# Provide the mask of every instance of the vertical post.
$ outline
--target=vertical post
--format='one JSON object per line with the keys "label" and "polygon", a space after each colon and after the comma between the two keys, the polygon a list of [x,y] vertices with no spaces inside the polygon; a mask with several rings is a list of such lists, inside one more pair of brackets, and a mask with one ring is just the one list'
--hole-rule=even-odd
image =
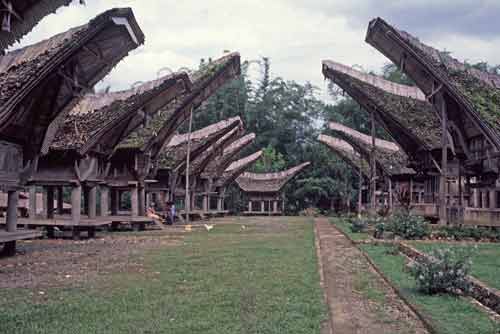
{"label": "vertical post", "polygon": [[392,212],[393,208],[393,194],[392,181],[389,177],[389,208]]}
{"label": "vertical post", "polygon": [[253,211],[252,208],[253,210],[252,205],[252,200],[249,200],[248,207],[248,211],[251,212]]}
{"label": "vertical post", "polygon": [[36,185],[35,187],[34,185],[29,187],[29,216],[30,220],[32,220],[36,219],[37,206],[37,202]]}
{"label": "vertical post", "polygon": [[492,209],[496,209],[496,192],[495,188],[493,188],[489,190],[489,208]]}
{"label": "vertical post", "polygon": [[447,197],[447,166],[448,158],[447,154],[448,144],[448,140],[447,135],[448,135],[446,103],[445,102],[444,96],[441,92],[438,96],[439,96],[439,106],[441,114],[442,132],[441,145],[442,149],[441,174],[439,192],[439,200],[440,204],[439,209],[439,224],[447,224],[447,205],[446,201]]}
{"label": "vertical post", "polygon": [[191,106],[190,110],[189,125],[188,131],[187,150],[186,161],[185,184],[185,201],[186,223],[190,224],[189,223],[190,219],[189,215],[190,213],[190,204],[189,183],[190,163],[191,137],[193,117],[193,107]]}
{"label": "vertical post", "polygon": [[71,194],[71,202],[72,206],[71,210],[72,216],[72,221],[74,225],[78,225],[80,223],[81,213],[81,201],[82,189],[81,185],[75,185],[77,186],[73,186]]}
{"label": "vertical post", "polygon": [[18,195],[19,197],[18,191],[8,191],[7,210],[6,222],[6,226],[7,232],[15,232],[17,229],[17,215]]}
{"label": "vertical post", "polygon": [[363,180],[363,176],[362,172],[361,167],[359,167],[358,172],[358,189],[359,187],[358,196],[358,216],[361,216],[362,210],[362,196]]}
{"label": "vertical post", "polygon": [[139,212],[138,201],[138,190],[137,186],[131,189],[131,214],[133,217],[137,217]]}
{"label": "vertical post", "polygon": [[43,186],[42,189],[42,214],[44,218],[47,218],[48,216],[48,191],[46,186]]}
{"label": "vertical post", "polygon": [[57,189],[57,213],[60,215],[62,215],[64,210],[63,205],[63,186],[58,186]]}
{"label": "vertical post", "polygon": [[138,215],[140,216],[144,216],[146,215],[145,196],[146,198],[145,185],[143,184],[139,184],[138,187]]}
{"label": "vertical post", "polygon": [[409,185],[409,194],[410,204],[412,204],[414,200],[413,197],[413,180],[414,179],[410,178]]}
{"label": "vertical post", "polygon": [[115,215],[114,216],[118,214],[118,202],[119,204],[118,190],[111,188],[111,215]]}
{"label": "vertical post", "polygon": [[46,218],[51,219],[55,218],[54,217],[54,188],[53,186],[49,186],[47,187],[46,188],[46,205],[47,210],[46,213]]}
{"label": "vertical post", "polygon": [[261,200],[261,211],[260,209],[261,213],[265,212],[265,201]]}
{"label": "vertical post", "polygon": [[208,212],[209,210],[208,203],[209,205],[209,196],[208,194],[204,194],[203,197],[203,210],[204,212]]}
{"label": "vertical post", "polygon": [[101,210],[100,215],[103,217],[107,217],[109,214],[109,187],[105,185],[101,185],[100,188],[101,197],[100,198],[100,208]]}
{"label": "vertical post", "polygon": [[276,201],[273,201],[273,211],[274,213],[278,213],[278,200],[274,200]]}
{"label": "vertical post", "polygon": [[87,212],[88,218],[93,219],[97,218],[96,217],[97,201],[97,186],[93,186],[88,189],[88,193],[87,200],[88,198],[87,208]]}
{"label": "vertical post", "polygon": [[473,201],[472,206],[475,208],[479,208],[479,200],[478,189],[476,188],[474,188],[472,194],[472,199]]}
{"label": "vertical post", "polygon": [[376,180],[377,176],[376,165],[376,146],[375,137],[376,133],[375,122],[375,114],[373,109],[371,112],[371,132],[372,142],[370,162],[371,180],[370,179],[371,201],[371,209],[373,215],[376,211]]}
{"label": "vertical post", "polygon": [[84,214],[88,215],[89,213],[89,187],[85,186],[83,188],[83,210]]}

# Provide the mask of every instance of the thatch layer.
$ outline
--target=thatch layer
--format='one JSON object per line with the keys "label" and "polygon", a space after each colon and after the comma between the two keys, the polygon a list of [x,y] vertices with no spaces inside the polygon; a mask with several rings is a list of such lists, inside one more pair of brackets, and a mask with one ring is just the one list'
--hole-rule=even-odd
{"label": "thatch layer", "polygon": [[219,177],[216,181],[216,187],[225,187],[232,183],[234,180],[248,169],[262,156],[263,152],[264,151],[260,150],[250,155],[240,159],[232,162],[224,171]]}
{"label": "thatch layer", "polygon": [[279,192],[290,180],[296,176],[305,168],[310,165],[310,162],[306,162],[282,172],[270,173],[255,173],[245,172],[236,179],[239,187],[245,192],[255,192],[260,193],[273,192],[271,193]]}
{"label": "thatch layer", "polygon": [[64,123],[58,132],[51,148],[57,150],[66,150],[75,149],[83,155],[100,143],[100,151],[105,147],[108,154],[122,139],[148,119],[149,106],[155,109],[170,102],[177,96],[190,89],[191,83],[185,72],[171,74],[130,89],[116,92],[106,93],[88,94],[72,109]]}
{"label": "thatch layer", "polygon": [[362,175],[367,178],[371,177],[370,176],[370,169],[367,161],[358,153],[354,149],[349,143],[343,140],[333,137],[326,135],[321,134],[318,138],[318,141],[324,144],[338,155],[357,172],[361,171]]}
{"label": "thatch layer", "polygon": [[332,61],[323,61],[323,73],[345,91],[369,112],[373,110],[378,115],[377,119],[383,122],[386,129],[408,154],[414,154],[419,150],[429,150],[440,148],[441,142],[441,127],[439,119],[432,107],[426,100],[422,91],[416,87],[397,84],[375,75],[360,72],[354,69]]}

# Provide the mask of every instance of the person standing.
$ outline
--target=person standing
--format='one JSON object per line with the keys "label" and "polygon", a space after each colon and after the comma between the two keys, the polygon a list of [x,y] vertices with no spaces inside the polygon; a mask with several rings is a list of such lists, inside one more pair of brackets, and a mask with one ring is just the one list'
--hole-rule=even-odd
{"label": "person standing", "polygon": [[170,203],[170,213],[172,225],[175,221],[176,211],[175,203],[171,202]]}

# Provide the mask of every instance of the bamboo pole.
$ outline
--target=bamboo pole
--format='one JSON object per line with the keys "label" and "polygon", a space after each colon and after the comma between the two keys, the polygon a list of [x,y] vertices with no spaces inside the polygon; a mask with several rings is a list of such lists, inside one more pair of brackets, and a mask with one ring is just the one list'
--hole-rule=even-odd
{"label": "bamboo pole", "polygon": [[370,182],[371,190],[371,208],[372,214],[376,214],[376,176],[377,178],[376,171],[376,157],[375,134],[375,115],[373,109],[371,112],[371,134],[372,140],[371,157],[370,169],[371,173],[371,184]]}
{"label": "bamboo pole", "polygon": [[189,216],[190,212],[190,199],[189,184],[190,162],[191,139],[192,126],[193,116],[193,107],[191,107],[190,111],[189,124],[187,144],[186,166],[185,179],[185,203],[186,221],[189,225],[190,220]]}

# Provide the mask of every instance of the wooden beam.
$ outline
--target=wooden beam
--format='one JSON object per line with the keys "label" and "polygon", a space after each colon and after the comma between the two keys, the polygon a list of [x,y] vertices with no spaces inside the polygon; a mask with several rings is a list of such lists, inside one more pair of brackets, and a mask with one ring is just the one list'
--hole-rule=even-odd
{"label": "wooden beam", "polygon": [[443,94],[439,94],[439,107],[441,114],[442,131],[441,146],[441,172],[439,194],[439,216],[440,224],[447,224],[447,202],[446,204],[447,196],[447,166],[448,158],[447,154],[448,144],[448,120],[447,109],[445,98]]}

